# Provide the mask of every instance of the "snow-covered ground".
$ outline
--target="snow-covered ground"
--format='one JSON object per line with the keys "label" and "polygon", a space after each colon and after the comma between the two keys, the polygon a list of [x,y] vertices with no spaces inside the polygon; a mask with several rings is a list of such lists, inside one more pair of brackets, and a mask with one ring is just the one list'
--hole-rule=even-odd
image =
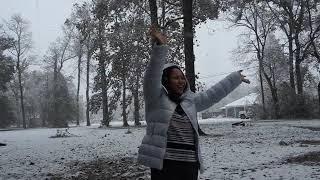
{"label": "snow-covered ground", "polygon": [[[310,152],[320,151],[320,143],[303,144],[296,141],[307,140],[320,142],[320,120],[270,121],[264,121],[246,122],[252,126],[238,127],[232,127],[231,125],[235,119],[210,119],[200,121],[201,127],[211,135],[200,138],[201,144],[206,170],[204,174],[201,174],[199,179],[320,179],[320,166],[319,162],[313,163],[301,164],[286,163],[286,159]],[[112,159],[137,156],[138,147],[145,132],[145,128],[130,128],[131,133],[127,133],[128,130],[124,128],[98,128],[99,125],[94,125],[90,127],[73,127],[68,130],[74,136],[66,138],[48,138],[55,135],[57,131],[56,129],[35,129],[4,131],[0,131],[0,142],[8,144],[5,146],[0,146],[0,179],[44,179],[55,174],[61,174],[75,168],[74,166],[75,162],[89,162],[101,159]],[[302,128],[300,127],[312,127],[315,129]],[[117,122],[112,127],[118,127]]]}

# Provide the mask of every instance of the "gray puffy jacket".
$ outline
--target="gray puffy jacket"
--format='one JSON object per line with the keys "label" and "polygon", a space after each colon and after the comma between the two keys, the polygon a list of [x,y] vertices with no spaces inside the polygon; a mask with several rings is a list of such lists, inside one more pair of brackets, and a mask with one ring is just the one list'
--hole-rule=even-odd
{"label": "gray puffy jacket", "polygon": [[[139,148],[138,161],[140,163],[151,168],[162,169],[164,156],[166,151],[167,137],[167,131],[171,117],[176,108],[177,104],[170,100],[167,94],[167,90],[162,86],[161,81],[162,73],[163,69],[169,66],[165,65],[168,52],[168,47],[164,45],[154,46],[151,55],[151,59],[145,73],[144,82],[145,117],[147,124],[146,133]],[[241,82],[239,72],[234,72],[209,89],[203,92],[193,93],[188,86],[182,96],[180,105],[189,118],[196,133],[196,137],[195,139],[197,152],[200,165],[200,172],[203,173],[203,161],[201,156],[201,152],[199,144],[199,138],[197,118],[197,112],[203,111],[219,101],[237,87]]]}

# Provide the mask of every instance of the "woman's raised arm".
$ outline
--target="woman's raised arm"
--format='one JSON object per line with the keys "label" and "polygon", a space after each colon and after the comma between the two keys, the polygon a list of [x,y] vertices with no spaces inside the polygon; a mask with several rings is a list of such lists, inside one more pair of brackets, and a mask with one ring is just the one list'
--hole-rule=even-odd
{"label": "woman's raised arm", "polygon": [[197,112],[203,111],[204,110],[210,107],[219,101],[226,96],[242,83],[241,82],[249,83],[251,82],[247,79],[244,78],[247,77],[241,74],[242,70],[241,71],[237,71],[232,73],[222,80],[207,90],[202,92],[196,93],[195,96],[195,103]]}
{"label": "woman's raised arm", "polygon": [[154,45],[152,49],[150,61],[148,64],[144,77],[143,90],[144,88],[144,98],[146,102],[147,103],[152,102],[154,98],[158,96],[160,92],[161,88],[161,79],[162,69],[166,61],[167,56],[168,52],[168,48],[166,45],[167,40],[165,35],[161,34],[153,25],[149,30],[149,34],[151,38],[154,43]]}

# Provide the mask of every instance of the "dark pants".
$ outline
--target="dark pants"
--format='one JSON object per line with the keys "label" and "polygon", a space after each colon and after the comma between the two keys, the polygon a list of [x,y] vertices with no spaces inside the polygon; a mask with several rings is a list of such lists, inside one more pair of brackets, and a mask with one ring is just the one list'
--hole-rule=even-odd
{"label": "dark pants", "polygon": [[168,160],[164,160],[163,169],[161,170],[151,168],[151,180],[197,180],[198,178],[198,167],[199,167],[197,162],[187,162]]}

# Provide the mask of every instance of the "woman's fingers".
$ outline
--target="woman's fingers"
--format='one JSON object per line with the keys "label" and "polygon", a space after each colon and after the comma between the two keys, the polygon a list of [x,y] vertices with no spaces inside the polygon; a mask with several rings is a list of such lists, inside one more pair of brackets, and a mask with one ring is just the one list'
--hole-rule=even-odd
{"label": "woman's fingers", "polygon": [[248,84],[250,84],[250,81],[247,79],[243,79],[242,81]]}
{"label": "woman's fingers", "polygon": [[167,40],[167,37],[164,35],[160,33],[159,33],[157,37],[158,40],[160,44],[166,44]]}
{"label": "woman's fingers", "polygon": [[150,27],[148,33],[148,34],[153,40],[155,37],[155,35],[156,31],[157,31],[155,26],[153,25],[151,26]]}
{"label": "woman's fingers", "polygon": [[240,77],[241,81],[246,83],[250,84],[250,81],[247,79],[245,79],[246,76],[240,73],[243,71],[244,70],[240,70],[238,71],[240,74]]}
{"label": "woman's fingers", "polygon": [[167,37],[160,32],[158,30],[156,26],[152,25],[151,27],[150,25],[149,31],[149,35],[153,41],[157,41],[160,44],[166,44],[167,40]]}
{"label": "woman's fingers", "polygon": [[156,30],[156,26],[155,25],[151,25],[149,29],[150,32],[155,32]]}

